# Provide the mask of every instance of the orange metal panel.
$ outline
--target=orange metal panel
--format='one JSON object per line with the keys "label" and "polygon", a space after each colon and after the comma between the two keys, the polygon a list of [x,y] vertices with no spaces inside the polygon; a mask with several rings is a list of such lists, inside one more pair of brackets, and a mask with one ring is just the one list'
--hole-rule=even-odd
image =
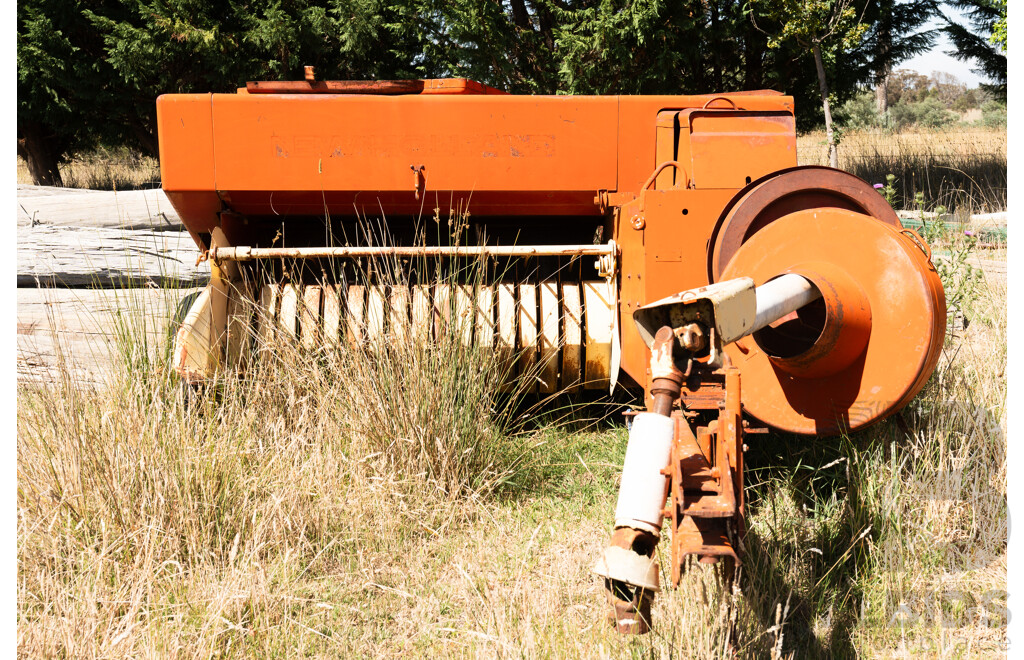
{"label": "orange metal panel", "polygon": [[616,188],[615,97],[435,96],[236,95],[213,96],[214,139],[218,189],[229,191],[388,191],[413,192],[417,184],[412,168],[422,165],[423,191],[516,191],[575,192]]}
{"label": "orange metal panel", "polygon": [[725,111],[696,110],[679,113],[679,158],[688,153],[689,171],[695,188],[740,188],[766,174],[797,165],[795,123],[793,115],[786,113],[760,113]]}
{"label": "orange metal panel", "polygon": [[159,138],[159,151],[162,186],[172,204],[197,244],[208,244],[199,234],[208,234],[218,222],[217,213],[223,207],[215,192],[215,171],[211,101],[212,94],[164,95],[158,97],[156,106]]}
{"label": "orange metal panel", "polygon": [[686,289],[696,288],[708,284],[707,265],[707,239],[715,225],[723,208],[736,191],[730,190],[670,190],[647,192],[645,203],[645,249],[644,304],[655,301]]}
{"label": "orange metal panel", "polygon": [[682,290],[708,285],[707,262],[707,239],[719,218],[721,211],[736,191],[730,190],[678,190],[649,191],[644,195],[643,229],[635,229],[631,221],[639,214],[639,200],[623,206],[616,239],[622,250],[620,265],[620,327],[622,347],[621,369],[641,386],[646,384],[649,353],[632,320],[632,315],[639,307]]}
{"label": "orange metal panel", "polygon": [[732,104],[742,110],[761,112],[775,111],[793,113],[793,98],[773,92],[710,94],[686,96],[618,96],[619,103],[618,150],[618,190],[636,192],[654,169],[656,156],[655,126],[660,112],[668,110],[682,110],[702,107],[711,103],[715,108]]}
{"label": "orange metal panel", "polygon": [[[209,234],[221,221],[219,215],[223,207],[222,201],[214,190],[185,191],[165,190],[168,199],[182,220],[184,225],[198,245],[202,245],[204,249],[209,247]],[[201,234],[208,234],[202,238]]]}
{"label": "orange metal panel", "polygon": [[171,94],[158,97],[156,106],[159,137],[159,151],[162,185],[165,191],[188,190],[214,190],[215,172],[211,102],[212,94],[187,95]]}
{"label": "orange metal panel", "polygon": [[644,253],[644,230],[635,229],[630,221],[639,213],[639,202],[630,202],[623,206],[617,214],[615,229],[615,240],[621,250],[619,265],[619,293],[620,369],[640,386],[646,386],[649,354],[647,347],[640,337],[632,321],[632,313],[644,304],[646,297],[643,289],[645,272]]}
{"label": "orange metal panel", "polygon": [[[284,94],[164,95],[158,101],[161,154],[165,191],[215,191],[227,207],[241,214],[318,215],[325,211],[351,213],[358,208],[375,213],[419,213],[468,207],[476,215],[599,215],[593,198],[599,190],[618,191],[618,204],[636,194],[654,166],[658,116],[711,104],[736,105],[748,111],[791,112],[792,98],[772,93],[685,96],[617,97],[556,97],[493,95],[484,87],[484,95],[417,94],[393,96],[333,94]],[[204,199],[202,213],[182,212],[183,219],[192,232],[206,232],[214,222],[207,211],[213,204]],[[457,91],[459,81],[445,81],[436,91]],[[199,204],[190,193],[177,200],[187,207]]]}

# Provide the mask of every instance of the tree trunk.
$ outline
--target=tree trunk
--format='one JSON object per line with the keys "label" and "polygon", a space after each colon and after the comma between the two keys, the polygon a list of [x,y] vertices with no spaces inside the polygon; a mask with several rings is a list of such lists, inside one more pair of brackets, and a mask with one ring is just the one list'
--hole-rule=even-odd
{"label": "tree trunk", "polygon": [[[154,133],[146,127],[141,118],[137,116],[131,116],[128,121],[130,128],[138,141],[141,149],[146,155],[157,158],[159,151],[159,143]],[[155,120],[152,125],[155,125]]]}
{"label": "tree trunk", "polygon": [[889,0],[885,0],[879,3],[879,10],[880,14],[877,26],[878,34],[877,57],[880,64],[875,72],[877,81],[876,94],[876,109],[881,116],[888,110],[887,95],[887,85],[892,69],[890,54],[892,49],[892,36],[893,2]]}
{"label": "tree trunk", "polygon": [[879,77],[876,89],[876,108],[880,116],[888,110],[887,95],[887,86],[890,73],[889,68],[887,65]]}
{"label": "tree trunk", "polygon": [[25,160],[34,184],[42,186],[54,186],[63,187],[63,182],[58,168],[59,160],[59,154],[46,138],[43,127],[34,122],[24,122],[18,127],[22,137],[17,140],[17,154]]}
{"label": "tree trunk", "polygon": [[819,44],[814,41],[812,48],[816,66],[825,120],[827,140],[829,147],[829,161],[830,167],[838,168],[837,143],[836,145],[833,123],[828,96],[829,92]]}
{"label": "tree trunk", "polygon": [[718,93],[722,93],[726,91],[723,87],[722,80],[722,67],[720,55],[721,49],[718,42],[720,33],[719,26],[719,15],[717,2],[712,2],[710,9],[711,13],[710,22],[711,20],[711,52],[713,64],[713,90]]}
{"label": "tree trunk", "polygon": [[511,5],[513,17],[513,21],[517,28],[524,30],[532,30],[530,19],[525,4],[525,0],[512,0]]}
{"label": "tree trunk", "polygon": [[744,64],[745,68],[743,85],[743,89],[754,90],[763,88],[764,54],[766,47],[764,34],[755,27],[752,22],[748,22],[745,39],[744,58]]}

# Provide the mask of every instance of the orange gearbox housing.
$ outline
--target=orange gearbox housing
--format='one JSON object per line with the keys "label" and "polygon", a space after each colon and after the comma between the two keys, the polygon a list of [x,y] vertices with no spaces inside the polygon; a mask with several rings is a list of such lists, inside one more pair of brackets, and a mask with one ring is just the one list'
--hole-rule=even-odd
{"label": "orange gearbox housing", "polygon": [[[888,226],[902,246],[914,245],[885,201],[866,182],[834,169],[797,167],[793,98],[773,91],[661,96],[515,96],[466,80],[250,83],[233,94],[168,94],[157,99],[162,186],[198,245],[207,250],[216,231],[228,245],[281,245],[322,245],[325,225],[369,217],[384,217],[395,243],[412,242],[418,218],[469,210],[469,222],[492,242],[590,244],[614,239],[618,249],[616,280],[622,385],[647,387],[649,353],[631,321],[632,312],[648,302],[719,279],[740,249],[765,227],[806,210],[841,211]],[[895,337],[871,339],[893,342],[893,360],[908,345],[925,348],[909,381],[892,386],[901,396],[920,387],[933,366],[941,340],[933,322],[929,336],[914,344]],[[766,411],[761,421],[806,433],[814,430],[789,423],[791,415]],[[935,281],[925,278],[906,295],[936,300]],[[790,221],[788,234],[774,237],[799,253],[800,231]],[[758,378],[778,378],[770,368],[757,370]],[[597,277],[585,264],[578,277]],[[944,319],[944,303],[930,312]],[[915,267],[927,270],[931,264],[924,258]],[[760,389],[744,381],[744,393]],[[700,394],[683,392],[697,402]]]}

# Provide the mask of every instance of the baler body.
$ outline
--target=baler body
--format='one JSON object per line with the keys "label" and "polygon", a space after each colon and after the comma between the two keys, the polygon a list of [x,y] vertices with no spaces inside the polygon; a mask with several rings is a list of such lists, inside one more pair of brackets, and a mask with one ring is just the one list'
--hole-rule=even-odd
{"label": "baler body", "polygon": [[[614,240],[620,250],[614,283],[623,384],[646,385],[647,350],[628,319],[644,303],[709,282],[709,247],[724,210],[739,190],[771,173],[797,166],[793,98],[772,91],[672,96],[514,96],[465,81],[425,81],[417,93],[383,93],[369,85],[355,93],[318,89],[316,84],[292,83],[282,89],[254,83],[234,94],[169,94],[157,101],[163,187],[199,247],[209,249],[214,228],[221,228],[229,245],[268,245],[280,231],[285,247],[323,244],[324,219],[383,218],[394,244],[411,244],[417,220],[464,212],[491,244],[582,244]],[[598,280],[597,271],[584,263],[581,280]],[[675,162],[649,181],[657,165]]]}
{"label": "baler body", "polygon": [[[305,82],[251,83],[234,94],[170,94],[157,99],[162,186],[211,266],[211,283],[192,306],[176,337],[175,368],[190,383],[242,365],[251,336],[316,350],[332,344],[408,340],[407,325],[435,341],[454,319],[470,319],[457,334],[460,345],[494,348],[497,360],[514,354],[508,370],[542,394],[623,388],[645,395],[647,409],[631,428],[613,537],[594,570],[604,579],[615,626],[624,633],[649,629],[651,593],[660,587],[654,551],[666,519],[670,530],[672,580],[677,584],[691,554],[703,562],[740,561],[744,526],[743,455],[752,420],[796,434],[828,436],[864,428],[900,410],[921,390],[939,360],[947,325],[944,293],[927,244],[902,224],[883,197],[869,183],[836,169],[797,166],[793,98],[772,91],[668,96],[513,96],[466,80],[316,82],[309,73]],[[355,267],[361,258],[416,258],[479,259],[489,277],[458,282],[431,280],[429,265],[410,272],[407,280],[380,282],[378,270]]]}

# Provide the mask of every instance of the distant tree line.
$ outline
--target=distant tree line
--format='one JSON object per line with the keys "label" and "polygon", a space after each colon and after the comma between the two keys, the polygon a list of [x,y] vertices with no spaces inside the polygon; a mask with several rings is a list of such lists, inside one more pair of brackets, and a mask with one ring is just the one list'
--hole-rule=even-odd
{"label": "distant tree line", "polygon": [[[899,63],[931,46],[936,33],[923,27],[941,9],[935,0],[681,0],[293,0],[205,2],[198,0],[20,0],[17,7],[18,149],[37,185],[61,185],[59,165],[72,155],[100,146],[124,146],[156,156],[155,98],[169,92],[229,92],[251,80],[301,79],[303,65],[314,65],[320,79],[396,79],[422,77],[468,77],[511,92],[542,94],[671,94],[774,88],[795,96],[801,128],[831,123],[830,110],[853,97],[863,84],[882,85]],[[969,25],[948,24],[951,37],[964,40],[964,52],[990,75],[999,69],[1005,94],[1005,0],[956,1],[956,6],[971,11]],[[990,41],[998,37],[1002,19],[1002,45]]]}
{"label": "distant tree line", "polygon": [[[912,127],[931,128],[947,127],[958,123],[993,128],[1005,127],[1007,118],[1006,106],[992,85],[970,88],[948,73],[937,72],[927,76],[908,69],[897,69],[888,76],[885,85],[872,90],[865,89],[843,104],[837,111],[840,125],[849,130],[880,129],[901,130]],[[884,94],[885,104],[880,106],[877,99]]]}

